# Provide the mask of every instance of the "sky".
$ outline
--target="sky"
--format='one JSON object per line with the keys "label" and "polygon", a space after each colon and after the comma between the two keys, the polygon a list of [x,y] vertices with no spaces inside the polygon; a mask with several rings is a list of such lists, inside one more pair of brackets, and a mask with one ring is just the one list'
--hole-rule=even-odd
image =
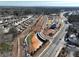
{"label": "sky", "polygon": [[0,6],[70,6],[79,7],[79,1],[77,0],[51,0],[53,1],[49,0],[45,1],[46,0],[42,1],[38,0],[39,1],[33,1],[30,0],[26,1],[0,1]]}

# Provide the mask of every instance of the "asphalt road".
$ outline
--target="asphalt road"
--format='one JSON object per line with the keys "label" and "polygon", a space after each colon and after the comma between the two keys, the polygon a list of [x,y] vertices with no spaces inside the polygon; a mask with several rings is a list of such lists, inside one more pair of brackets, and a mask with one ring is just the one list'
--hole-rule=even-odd
{"label": "asphalt road", "polygon": [[[50,45],[40,56],[43,57],[54,57],[56,53],[60,46],[61,48],[62,44],[61,42],[64,41],[62,39],[64,35],[63,35],[65,32],[61,30],[58,34],[53,40]],[[61,34],[61,35],[60,36],[60,34]]]}
{"label": "asphalt road", "polygon": [[63,39],[66,33],[65,30],[66,29],[68,25],[66,24],[64,24],[64,26],[56,36],[56,37],[52,39],[50,45],[49,43],[49,47],[44,50],[39,56],[44,57],[55,57],[56,53],[58,52],[60,51],[58,51],[60,47],[63,47],[64,43],[64,39]]}

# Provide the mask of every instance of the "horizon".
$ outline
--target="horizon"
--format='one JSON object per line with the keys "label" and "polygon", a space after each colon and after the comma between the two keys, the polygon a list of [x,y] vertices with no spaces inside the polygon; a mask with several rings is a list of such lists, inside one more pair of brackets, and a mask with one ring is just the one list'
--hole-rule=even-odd
{"label": "horizon", "polygon": [[58,7],[56,8],[79,8],[79,6],[0,6],[0,7],[4,8],[4,7],[8,8],[6,7],[46,7],[50,8],[50,7],[54,8]]}

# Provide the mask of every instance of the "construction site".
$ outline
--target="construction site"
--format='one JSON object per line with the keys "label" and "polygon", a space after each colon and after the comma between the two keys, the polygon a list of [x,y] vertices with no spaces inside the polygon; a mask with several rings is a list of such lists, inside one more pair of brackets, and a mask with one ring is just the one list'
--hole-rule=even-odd
{"label": "construction site", "polygon": [[[0,20],[0,32],[1,30],[0,35],[0,56],[5,57],[3,56],[8,57],[8,56],[15,57],[69,57],[74,56],[74,57],[78,56],[78,53],[77,53],[79,49],[78,48],[79,44],[78,46],[78,38],[75,36],[78,36],[78,33],[75,34],[71,32],[68,37],[68,34],[67,36],[69,26],[71,25],[68,21],[68,20],[64,15],[65,13],[69,13],[67,12],[61,12],[59,13],[46,15],[42,14],[38,15],[28,15],[20,16],[20,17],[12,15],[10,16],[0,16],[1,17]],[[77,48],[72,50],[72,48],[73,48],[75,47],[69,45],[73,45],[77,46]],[[73,39],[75,40],[72,40]]]}
{"label": "construction site", "polygon": [[[41,54],[45,54],[48,49],[49,51],[49,49],[52,44],[53,41],[54,43],[54,39],[58,34],[58,33],[63,27],[64,26],[63,21],[60,15],[44,15],[40,17],[42,18],[34,25],[32,32],[30,32],[25,38],[25,42],[24,40],[25,46],[24,46],[26,54],[24,55],[29,55],[30,53],[30,56],[35,56],[33,57],[40,56],[44,56]],[[59,38],[58,36],[58,38],[57,41]],[[26,48],[27,48],[27,49],[26,50]],[[52,50],[51,49],[51,51],[52,51]],[[56,51],[56,53],[57,53],[57,52]],[[50,54],[50,53],[49,52],[49,54]],[[47,54],[47,56],[48,56],[48,55]]]}

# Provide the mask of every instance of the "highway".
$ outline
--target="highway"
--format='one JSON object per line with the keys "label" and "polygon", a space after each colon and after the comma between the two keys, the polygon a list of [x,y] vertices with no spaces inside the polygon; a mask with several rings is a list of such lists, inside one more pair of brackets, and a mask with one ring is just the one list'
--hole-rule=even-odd
{"label": "highway", "polygon": [[53,39],[50,40],[50,43],[46,49],[44,49],[44,51],[38,56],[43,57],[56,57],[59,53],[59,52],[62,48],[63,47],[65,42],[64,41],[64,37],[66,33],[65,31],[68,27],[67,23],[66,25],[65,23],[64,26],[58,31],[60,32],[56,34],[53,38]]}
{"label": "highway", "polygon": [[[61,35],[59,35],[59,38],[58,38],[59,40],[56,41],[54,44],[55,48],[53,49],[53,52],[50,54],[50,57],[54,56],[53,57],[57,57],[60,51],[59,49],[62,49],[62,47],[63,47],[65,42],[64,42],[64,37],[66,33],[65,31],[65,27],[64,30],[62,32],[60,32]],[[60,38],[60,39],[59,38]]]}
{"label": "highway", "polygon": [[[59,34],[55,36],[57,37],[54,37],[51,41],[49,45],[39,56],[44,57],[51,57],[49,56],[53,57],[52,56],[54,57],[57,50],[62,44],[59,42],[63,39],[61,38],[63,35],[64,32],[61,30],[61,32],[57,33]],[[62,35],[60,35],[61,33]],[[60,39],[61,39],[61,40],[60,41]],[[53,41],[52,42],[52,40],[53,40]],[[61,44],[61,45],[60,46],[60,44]],[[57,47],[58,47],[58,48],[57,49]]]}

